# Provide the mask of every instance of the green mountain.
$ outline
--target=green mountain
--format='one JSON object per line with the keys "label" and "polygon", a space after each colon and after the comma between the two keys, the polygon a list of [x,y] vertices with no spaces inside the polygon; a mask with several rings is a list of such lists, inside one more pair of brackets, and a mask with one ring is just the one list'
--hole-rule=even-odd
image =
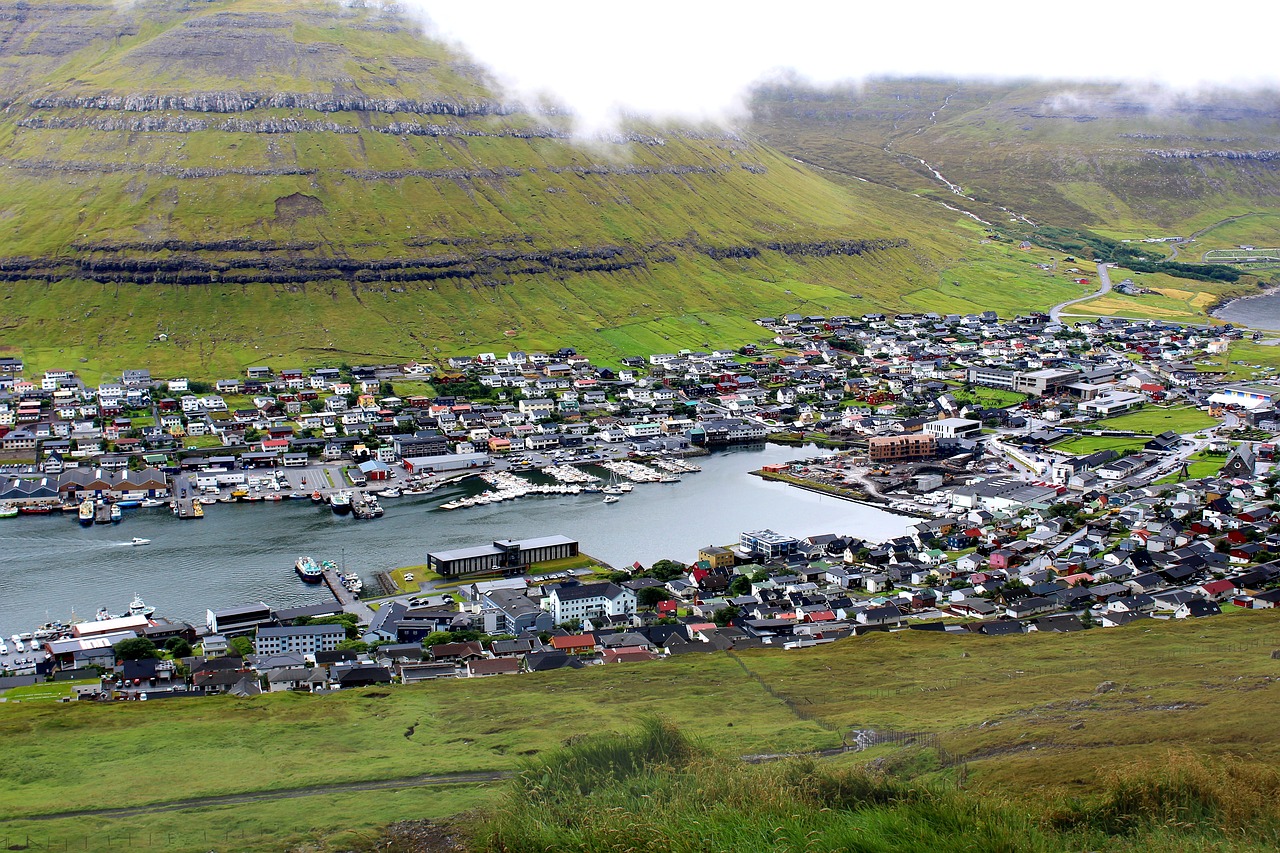
{"label": "green mountain", "polygon": [[[854,91],[775,85],[758,90],[754,123],[744,130],[637,122],[601,137],[582,137],[563,108],[504,95],[483,67],[387,8],[312,0],[143,0],[137,4],[0,0],[0,338],[0,351],[21,353],[31,369],[76,368],[91,380],[129,366],[209,377],[268,360],[308,365],[424,358],[489,349],[574,347],[605,361],[636,353],[758,340],[752,317],[781,313],[856,314],[870,310],[1025,311],[1086,294],[1089,289],[1039,267],[1053,252],[1014,249],[1034,225],[1086,229],[1114,238],[1216,227],[1200,243],[1280,245],[1274,160],[1277,112],[1268,94],[1146,109],[1115,88],[881,80]],[[1197,294],[1173,297],[1172,317]],[[932,170],[962,188],[954,194]]]}
{"label": "green mountain", "polygon": [[118,368],[129,363],[208,374],[271,358],[307,363],[431,356],[493,347],[542,348],[572,344],[607,358],[625,353],[753,339],[752,317],[778,312],[847,313],[898,303],[909,290],[937,286],[938,271],[976,246],[975,225],[934,204],[879,186],[844,188],[751,137],[715,127],[635,125],[600,138],[579,138],[563,111],[546,104],[519,104],[500,93],[482,68],[390,12],[305,0],[147,2],[126,6],[22,1],[0,3],[0,75],[7,106],[0,118],[0,286],[4,299],[3,339],[37,367]]}
{"label": "green mountain", "polygon": [[1219,91],[1193,95],[1127,84],[881,79],[854,86],[818,88],[789,80],[756,88],[753,101],[754,129],[769,143],[825,170],[948,201],[1002,227],[1026,232],[1034,225],[1090,230],[1115,239],[1190,235],[1211,228],[1219,233],[1201,236],[1204,250],[1251,240],[1270,247],[1280,243],[1280,91]]}

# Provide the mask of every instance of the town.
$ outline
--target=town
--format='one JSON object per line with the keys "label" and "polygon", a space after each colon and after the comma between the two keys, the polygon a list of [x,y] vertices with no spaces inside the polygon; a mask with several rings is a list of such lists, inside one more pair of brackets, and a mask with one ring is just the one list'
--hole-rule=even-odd
{"label": "town", "polygon": [[728,444],[776,441],[826,447],[822,455],[761,469],[759,476],[917,517],[906,536],[867,542],[855,529],[805,535],[758,530],[650,565],[607,566],[580,552],[578,542],[556,534],[427,553],[421,577],[381,578],[376,595],[329,581],[336,601],[297,607],[210,607],[203,626],[157,617],[138,600],[128,614],[15,634],[0,689],[28,688],[51,679],[85,698],[138,698],[290,690],[323,691],[370,684],[521,673],[757,646],[799,649],[873,631],[916,629],[983,635],[1121,627],[1137,620],[1201,618],[1280,603],[1280,550],[1271,436],[1278,429],[1271,369],[1227,361],[1241,330],[1104,318],[1065,325],[1042,313],[1005,320],[983,314],[759,318],[760,342],[734,349],[653,354],[602,367],[574,351],[482,353],[425,363],[311,369],[250,367],[244,378],[155,380],[142,368],[92,388],[69,370],[25,380],[20,360],[0,359],[0,447],[10,459],[0,491],[3,514],[168,504],[180,519],[218,501],[324,500],[334,506],[431,493],[444,481],[482,476],[496,501],[531,487],[532,472],[548,472],[563,488],[608,490],[589,467],[629,485],[696,472],[686,456]]}

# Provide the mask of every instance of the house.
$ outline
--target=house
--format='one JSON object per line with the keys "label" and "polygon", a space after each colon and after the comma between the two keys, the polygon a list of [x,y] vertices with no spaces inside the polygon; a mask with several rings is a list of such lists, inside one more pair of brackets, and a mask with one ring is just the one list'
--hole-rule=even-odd
{"label": "house", "polygon": [[345,627],[341,625],[305,625],[307,626],[259,627],[254,640],[254,650],[256,655],[272,655],[290,652],[313,656],[316,652],[334,650],[339,643],[346,639]]}
{"label": "house", "polygon": [[558,635],[551,638],[551,646],[555,651],[578,655],[594,653],[599,649],[595,634]]}
{"label": "house", "polygon": [[588,584],[552,585],[542,600],[542,608],[550,612],[555,623],[560,624],[576,619],[583,622],[603,617],[635,614],[637,605],[635,592],[608,582]]}

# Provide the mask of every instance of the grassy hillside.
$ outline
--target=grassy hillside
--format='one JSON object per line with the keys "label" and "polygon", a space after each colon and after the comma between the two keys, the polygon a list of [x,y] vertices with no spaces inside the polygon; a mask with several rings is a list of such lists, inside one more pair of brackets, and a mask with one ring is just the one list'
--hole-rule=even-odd
{"label": "grassy hillside", "polygon": [[[13,47],[0,62],[8,109],[0,117],[0,298],[5,306],[0,332],[37,370],[57,366],[109,372],[131,365],[216,376],[268,357],[304,364],[438,355],[498,346],[537,348],[570,344],[606,359],[651,348],[739,342],[754,338],[753,315],[796,310],[836,313],[908,307],[951,267],[1010,266],[998,247],[983,245],[977,223],[941,206],[880,185],[843,187],[753,138],[720,128],[637,124],[600,138],[580,138],[557,108],[508,100],[470,59],[422,36],[411,22],[385,12],[313,0],[219,0],[198,4],[153,0],[127,6],[0,1],[0,42]],[[1015,291],[994,307],[1043,307],[1045,295]]]}
{"label": "grassy hillside", "polygon": [[[928,733],[950,759],[939,763],[937,751],[914,757],[916,773],[944,781],[961,765],[975,790],[1035,798],[1090,795],[1107,770],[1174,750],[1200,761],[1275,761],[1280,725],[1271,712],[1279,676],[1280,629],[1273,614],[1239,612],[1193,623],[1151,623],[1081,634],[959,638],[924,632],[869,636],[801,652],[692,655],[652,664],[353,692],[324,698],[275,694],[256,699],[107,705],[0,704],[0,735],[18,760],[0,766],[0,842],[31,833],[58,840],[122,833],[140,825],[178,834],[169,849],[207,849],[220,820],[233,811],[245,834],[236,849],[271,849],[327,835],[326,826],[297,820],[314,798],[332,796],[330,789],[312,791],[301,801],[254,798],[239,804],[187,802],[194,798],[472,771],[507,771],[584,733],[628,731],[643,714],[663,714],[721,758],[835,747],[857,730]],[[351,818],[364,827],[397,816],[385,803]],[[131,780],[127,785],[102,785],[102,774],[84,772],[108,757],[112,776]],[[427,782],[395,782],[403,803],[416,802]],[[445,795],[426,817],[464,808],[456,794]],[[895,747],[838,758],[837,763],[900,755]],[[141,808],[141,813],[66,815],[81,809]],[[277,834],[254,836],[279,818]],[[163,813],[144,808],[172,803]]]}
{"label": "grassy hillside", "polygon": [[[1276,92],[1215,92],[1192,96],[1122,84],[882,79],[854,87],[821,90],[791,83],[758,88],[754,103],[755,127],[769,143],[823,168],[938,198],[973,211],[997,227],[1028,228],[1030,222],[1085,229],[1119,239],[1192,234],[1234,216],[1277,213],[1280,190],[1280,163],[1274,156],[1280,134]],[[1275,228],[1261,221],[1246,240],[1256,245]],[[931,166],[963,191],[958,196],[929,172]]]}

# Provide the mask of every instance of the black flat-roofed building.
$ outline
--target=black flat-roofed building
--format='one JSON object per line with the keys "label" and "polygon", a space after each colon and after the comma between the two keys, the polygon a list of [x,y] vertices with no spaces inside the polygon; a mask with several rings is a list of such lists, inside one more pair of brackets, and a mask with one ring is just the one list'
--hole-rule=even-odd
{"label": "black flat-roofed building", "polygon": [[579,541],[558,535],[522,540],[497,540],[491,545],[466,548],[427,554],[428,569],[444,576],[456,576],[488,572],[502,572],[506,574],[523,573],[531,564],[577,556],[579,552]]}
{"label": "black flat-roofed building", "polygon": [[271,608],[263,602],[224,609],[218,611],[208,610],[206,616],[206,624],[210,633],[231,636],[253,633],[259,625],[270,624],[273,620]]}

